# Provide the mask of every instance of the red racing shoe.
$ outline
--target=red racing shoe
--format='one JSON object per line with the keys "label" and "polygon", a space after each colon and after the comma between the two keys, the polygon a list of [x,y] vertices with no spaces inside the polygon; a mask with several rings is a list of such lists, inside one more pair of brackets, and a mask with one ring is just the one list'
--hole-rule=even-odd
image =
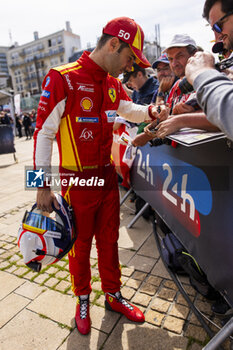
{"label": "red racing shoe", "polygon": [[145,320],[144,314],[135,306],[129,303],[122,297],[121,292],[118,292],[114,294],[108,293],[106,293],[105,307],[107,310],[114,311],[124,314],[129,320],[136,322],[144,322]]}
{"label": "red racing shoe", "polygon": [[78,296],[77,301],[76,311],[75,318],[76,326],[79,332],[84,335],[88,334],[90,331],[91,322],[90,318],[89,309],[89,294],[88,297],[83,298],[83,297]]}

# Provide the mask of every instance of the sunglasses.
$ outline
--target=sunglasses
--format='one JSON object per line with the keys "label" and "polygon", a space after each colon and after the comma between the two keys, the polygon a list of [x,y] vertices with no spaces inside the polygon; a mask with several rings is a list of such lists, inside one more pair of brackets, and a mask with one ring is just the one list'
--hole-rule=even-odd
{"label": "sunglasses", "polygon": [[213,24],[212,29],[214,31],[218,33],[221,33],[223,28],[223,24],[222,21],[229,16],[233,14],[233,11],[231,11],[225,15],[218,20],[218,21]]}

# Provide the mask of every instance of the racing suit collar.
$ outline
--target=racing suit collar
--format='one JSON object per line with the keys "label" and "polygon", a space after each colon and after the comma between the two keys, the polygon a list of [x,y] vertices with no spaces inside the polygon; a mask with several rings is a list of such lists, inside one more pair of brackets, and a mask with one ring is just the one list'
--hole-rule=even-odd
{"label": "racing suit collar", "polygon": [[84,67],[93,75],[94,79],[96,82],[104,80],[107,77],[108,73],[106,72],[89,57],[89,56],[91,52],[85,51],[84,52],[78,61],[83,67]]}

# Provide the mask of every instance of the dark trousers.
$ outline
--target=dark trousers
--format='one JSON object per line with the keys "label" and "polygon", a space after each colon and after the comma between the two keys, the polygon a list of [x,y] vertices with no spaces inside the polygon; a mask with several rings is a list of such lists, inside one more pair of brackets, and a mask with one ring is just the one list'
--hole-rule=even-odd
{"label": "dark trousers", "polygon": [[28,137],[32,138],[31,137],[31,130],[30,126],[26,126],[28,127],[25,127],[25,133],[28,140]]}
{"label": "dark trousers", "polygon": [[18,134],[18,135],[21,139],[22,135],[22,129],[21,125],[19,126],[17,126]]}

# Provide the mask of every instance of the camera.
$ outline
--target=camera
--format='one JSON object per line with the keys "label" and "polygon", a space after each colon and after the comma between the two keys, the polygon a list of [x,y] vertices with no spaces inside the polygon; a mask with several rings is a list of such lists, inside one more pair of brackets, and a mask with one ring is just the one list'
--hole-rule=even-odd
{"label": "camera", "polygon": [[[227,59],[225,59],[215,64],[215,68],[220,72],[225,70],[233,65],[233,57]],[[184,77],[179,84],[179,88],[180,88],[182,94],[187,94],[193,91],[194,89],[192,85],[188,82],[186,77]]]}

